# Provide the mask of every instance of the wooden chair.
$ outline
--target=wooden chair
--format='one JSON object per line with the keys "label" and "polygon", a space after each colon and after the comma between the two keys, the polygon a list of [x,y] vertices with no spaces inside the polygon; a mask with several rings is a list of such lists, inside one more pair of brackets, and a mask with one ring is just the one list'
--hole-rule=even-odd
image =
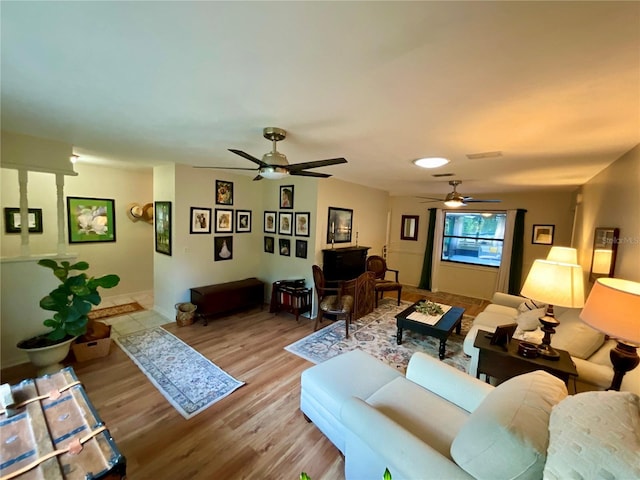
{"label": "wooden chair", "polygon": [[341,318],[345,319],[346,338],[348,338],[349,326],[351,319],[354,302],[354,296],[345,294],[344,289],[344,282],[341,282],[337,288],[330,288],[326,287],[325,278],[322,270],[318,265],[313,265],[312,268],[315,288],[318,298],[318,311],[314,326],[314,331],[316,331],[323,318],[327,315],[333,316],[336,320]]}
{"label": "wooden chair", "polygon": [[[398,279],[399,277],[399,271],[394,269],[388,268],[384,257],[373,255],[367,258],[366,265],[367,270],[375,273],[375,306],[377,309],[378,303],[378,299],[384,295],[384,292],[391,291],[397,291],[397,304],[400,305],[402,286]],[[385,279],[387,271],[395,273],[395,282]]]}
{"label": "wooden chair", "polygon": [[354,299],[354,304],[352,312],[352,321],[360,318],[373,311],[374,309],[376,293],[375,292],[375,274],[367,270],[355,279],[346,281],[343,286],[344,292],[349,295],[353,295]]}

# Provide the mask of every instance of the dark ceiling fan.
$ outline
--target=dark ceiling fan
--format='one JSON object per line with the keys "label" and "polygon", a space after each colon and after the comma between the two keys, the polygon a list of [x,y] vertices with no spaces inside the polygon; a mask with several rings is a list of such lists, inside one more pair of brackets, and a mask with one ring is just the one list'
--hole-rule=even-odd
{"label": "dark ceiling fan", "polygon": [[459,180],[452,180],[448,182],[453,188],[453,191],[446,195],[445,199],[430,197],[417,197],[428,200],[430,202],[422,202],[425,203],[434,202],[438,201],[443,202],[446,206],[454,208],[465,206],[470,203],[498,203],[502,200],[492,199],[482,200],[467,196],[462,195],[455,189],[463,182]]}
{"label": "dark ceiling fan", "polygon": [[275,127],[267,127],[263,129],[263,136],[273,142],[272,151],[264,154],[261,160],[243,151],[234,149],[228,150],[240,156],[257,164],[258,168],[220,167],[197,166],[194,168],[209,168],[243,170],[253,170],[258,171],[258,175],[253,180],[260,180],[264,178],[271,179],[279,179],[291,175],[324,178],[330,177],[330,174],[306,171],[309,169],[327,166],[347,163],[346,158],[336,158],[293,164],[289,164],[285,155],[277,151],[276,146],[277,142],[286,139],[286,130]]}

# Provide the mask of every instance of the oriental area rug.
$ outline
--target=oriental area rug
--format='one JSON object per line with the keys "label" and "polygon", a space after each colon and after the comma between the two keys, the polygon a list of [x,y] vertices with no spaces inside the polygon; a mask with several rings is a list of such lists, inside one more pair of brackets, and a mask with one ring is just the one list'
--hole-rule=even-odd
{"label": "oriental area rug", "polygon": [[120,347],[134,362],[148,378],[151,382],[180,413],[184,418],[189,419],[230,394],[244,384],[229,375],[201,354],[161,327],[157,327],[121,336],[115,340]]}
{"label": "oriental area rug", "polygon": [[117,316],[145,310],[138,302],[131,302],[131,303],[91,310],[88,314],[88,318],[92,320],[104,320],[104,319]]}
{"label": "oriental area rug", "polygon": [[[438,339],[420,334],[407,329],[403,330],[402,344],[397,346],[396,339],[397,328],[395,316],[413,303],[403,301],[399,307],[392,298],[385,298],[373,312],[351,323],[349,339],[345,339],[345,326],[344,321],[330,322],[326,319],[323,323],[328,325],[296,342],[285,347],[286,350],[316,364],[351,350],[360,349],[404,373],[405,373],[411,354],[420,351],[438,359],[439,343]],[[446,343],[446,354],[443,362],[466,372],[470,357],[463,353],[463,340],[471,326],[474,316],[464,315],[462,321],[461,335],[452,332]]]}

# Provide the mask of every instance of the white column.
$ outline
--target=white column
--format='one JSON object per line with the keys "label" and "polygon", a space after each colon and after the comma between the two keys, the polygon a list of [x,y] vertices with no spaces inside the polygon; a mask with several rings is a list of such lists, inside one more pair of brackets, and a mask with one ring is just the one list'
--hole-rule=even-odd
{"label": "white column", "polygon": [[27,191],[28,177],[28,171],[24,169],[18,169],[19,191],[19,198],[21,229],[21,256],[30,256],[29,237],[28,205]]}
{"label": "white column", "polygon": [[64,196],[64,174],[60,173],[56,173],[57,201],[57,218],[58,238],[57,253],[61,255],[66,253],[65,230],[65,219]]}

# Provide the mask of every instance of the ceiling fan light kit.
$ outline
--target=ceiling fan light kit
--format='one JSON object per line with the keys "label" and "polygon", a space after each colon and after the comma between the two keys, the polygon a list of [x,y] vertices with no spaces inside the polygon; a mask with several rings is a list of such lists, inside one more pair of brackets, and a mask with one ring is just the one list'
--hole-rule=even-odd
{"label": "ceiling fan light kit", "polygon": [[330,174],[306,171],[309,169],[327,166],[347,163],[346,158],[336,158],[293,164],[289,164],[287,157],[283,154],[277,151],[276,146],[277,142],[286,138],[286,130],[276,127],[267,127],[263,129],[263,136],[272,142],[272,150],[263,155],[261,160],[243,151],[234,149],[228,149],[233,153],[253,162],[259,166],[255,168],[225,167],[213,167],[203,166],[195,168],[207,168],[237,170],[250,170],[257,171],[258,175],[253,180],[255,181],[263,179],[281,179],[290,175],[324,178],[330,177]]}
{"label": "ceiling fan light kit", "polygon": [[453,187],[453,191],[446,195],[444,199],[432,197],[418,197],[434,202],[439,201],[443,202],[445,206],[452,208],[458,208],[463,206],[467,206],[468,203],[498,203],[502,200],[493,199],[481,200],[460,194],[457,190],[457,186],[463,182],[459,180],[452,180],[447,183]]}

